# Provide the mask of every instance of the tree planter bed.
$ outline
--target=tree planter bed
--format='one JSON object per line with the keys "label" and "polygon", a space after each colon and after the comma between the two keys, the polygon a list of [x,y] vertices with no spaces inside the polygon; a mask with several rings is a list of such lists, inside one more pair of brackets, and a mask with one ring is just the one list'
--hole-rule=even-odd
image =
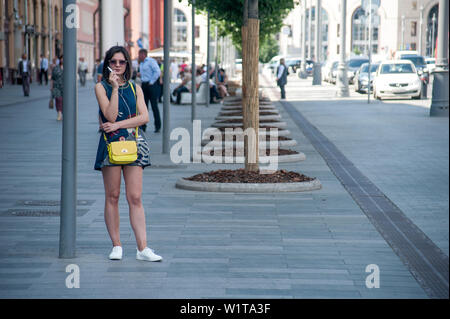
{"label": "tree planter bed", "polygon": [[[243,115],[242,111],[237,110],[233,110],[231,111],[222,111],[217,115],[220,116],[238,116],[242,117]],[[279,113],[278,111],[260,110],[259,113],[259,117],[264,116],[279,115]]]}
{"label": "tree planter bed", "polygon": [[[242,112],[242,106],[222,106],[221,111],[238,111]],[[259,111],[275,111],[273,110],[279,111],[274,107],[276,106],[270,105],[259,106]]]}
{"label": "tree planter bed", "polygon": [[[232,120],[233,122],[226,121],[222,121],[214,123],[211,125],[212,127],[221,128],[227,127],[231,128],[242,127],[242,121]],[[260,127],[286,128],[287,124],[286,122],[274,122],[272,121],[268,122],[264,121],[260,121]]]}
{"label": "tree planter bed", "polygon": [[[266,149],[266,156],[259,156],[259,163],[272,163],[279,162],[277,163],[297,162],[305,160],[306,158],[305,154],[300,152],[290,150],[282,149],[278,149],[278,155],[270,155],[270,149]],[[220,153],[219,156],[214,154],[214,149],[207,149],[203,149],[202,156],[202,161],[208,163],[240,164],[245,163],[244,151],[243,148],[239,149],[242,155],[243,156],[225,156],[226,149],[221,148],[215,153]],[[234,146],[233,150],[233,154],[236,155],[236,149]],[[198,157],[201,154],[197,154]]]}
{"label": "tree planter bed", "polygon": [[242,169],[236,170],[219,170],[195,175],[191,177],[181,179],[177,181],[176,188],[198,191],[223,192],[252,193],[294,192],[312,191],[321,189],[321,184],[319,180],[315,178],[311,178],[302,174],[283,170],[279,170],[270,174],[261,174],[258,172],[247,172]]}
{"label": "tree planter bed", "polygon": [[[227,121],[225,120],[238,120],[242,122],[243,120],[243,119],[242,115],[238,116],[220,115],[215,118],[215,120]],[[276,121],[281,119],[281,116],[276,114],[274,115],[260,115],[259,118],[260,122],[263,121],[269,120],[270,121]]]}
{"label": "tree planter bed", "polygon": [[[229,145],[233,145],[239,148],[243,148],[244,146],[244,142],[242,141],[236,141],[236,136],[233,136],[233,141],[225,141],[225,137],[220,141],[203,140],[202,142],[202,146],[209,145],[207,146],[216,147],[224,147]],[[297,145],[297,141],[290,138],[288,138],[284,136],[278,136],[277,142],[277,146],[280,147],[284,147],[293,146]],[[270,145],[270,136],[266,134],[266,140],[265,142],[261,141],[261,137],[260,135],[260,140],[259,144],[261,148],[263,146],[265,145],[267,149]]]}
{"label": "tree planter bed", "polygon": [[[265,125],[260,125],[259,129],[263,128],[267,130],[264,132],[260,130],[259,131],[259,136],[261,136],[265,134],[268,135],[273,136],[276,134],[279,136],[285,136],[290,135],[290,131],[285,129],[282,129],[278,127],[269,126]],[[217,129],[222,132],[225,133],[226,129],[228,128],[233,130],[239,128],[243,129],[242,125],[238,126],[228,127],[230,126],[224,127],[215,127],[215,129]]]}

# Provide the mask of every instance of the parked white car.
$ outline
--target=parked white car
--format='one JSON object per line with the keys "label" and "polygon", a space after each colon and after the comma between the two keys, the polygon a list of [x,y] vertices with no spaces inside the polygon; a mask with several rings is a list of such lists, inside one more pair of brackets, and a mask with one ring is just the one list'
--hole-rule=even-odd
{"label": "parked white car", "polygon": [[384,97],[391,97],[408,96],[418,100],[421,95],[422,82],[417,73],[414,64],[408,60],[390,60],[380,63],[373,83],[374,91],[374,99],[380,99]]}
{"label": "parked white car", "polygon": [[242,72],[242,59],[235,59],[235,67],[237,72]]}

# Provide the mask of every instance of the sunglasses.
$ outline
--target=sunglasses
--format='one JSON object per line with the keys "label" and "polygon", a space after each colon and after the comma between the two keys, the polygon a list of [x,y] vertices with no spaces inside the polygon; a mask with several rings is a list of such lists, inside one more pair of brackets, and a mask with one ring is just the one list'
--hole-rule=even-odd
{"label": "sunglasses", "polygon": [[127,61],[125,60],[113,60],[115,59],[111,60],[110,59],[109,64],[113,66],[117,64],[118,62],[120,66],[122,66],[126,65]]}

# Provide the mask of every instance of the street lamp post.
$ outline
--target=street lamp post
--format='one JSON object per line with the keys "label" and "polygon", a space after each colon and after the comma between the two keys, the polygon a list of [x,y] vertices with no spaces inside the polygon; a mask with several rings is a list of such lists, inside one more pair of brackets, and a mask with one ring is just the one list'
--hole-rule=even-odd
{"label": "street lamp post", "polygon": [[[206,82],[207,88],[206,93],[207,91],[206,98],[206,107],[209,107],[210,103],[210,92],[209,83],[210,63],[210,44],[210,14],[208,10],[207,17],[207,54],[206,73]],[[193,77],[192,81],[195,81]]]}
{"label": "street lamp post", "polygon": [[308,21],[308,57],[311,61],[312,59],[312,53],[313,55],[312,46],[312,0],[310,0],[309,4],[310,4],[309,10]]}
{"label": "street lamp post", "polygon": [[321,85],[321,59],[320,55],[321,51],[321,15],[321,0],[316,0],[315,23],[315,55],[316,57],[314,65],[313,80],[313,85]]}
{"label": "street lamp post", "polygon": [[303,18],[302,29],[302,53],[301,68],[299,73],[299,77],[303,79],[307,79],[306,64],[306,55],[307,57],[306,48],[306,37],[307,27],[306,12],[307,8],[306,4],[306,0],[304,1],[303,2],[303,7],[302,14]]}
{"label": "street lamp post", "polygon": [[405,17],[403,14],[401,17],[401,50],[404,50],[405,48],[404,40],[405,26]]}
{"label": "street lamp post", "polygon": [[433,14],[432,21],[432,25],[431,42],[431,56],[435,56],[435,34],[436,16],[434,12]]}
{"label": "street lamp post", "polygon": [[448,88],[449,82],[448,57],[448,27],[449,21],[448,4],[448,0],[439,0],[439,10],[438,41],[438,47],[436,63],[436,67],[433,73],[433,83],[432,100],[430,110],[430,116],[436,116],[449,117],[449,92]]}
{"label": "street lamp post", "polygon": [[196,53],[195,46],[195,0],[193,0],[192,3],[192,30],[191,34],[192,38],[192,57],[191,72],[192,76],[191,79],[192,79],[191,83],[192,85],[191,90],[192,94],[191,105],[191,119],[192,123],[195,119],[196,117],[196,81],[194,80],[196,76],[196,70],[195,51]]}
{"label": "street lamp post", "polygon": [[162,154],[168,154],[169,150],[170,121],[170,62],[171,24],[171,8],[169,0],[164,0],[164,63],[163,86],[163,137]]}
{"label": "street lamp post", "polygon": [[422,55],[422,38],[423,20],[423,12],[424,8],[422,4],[420,7],[420,12],[419,29],[419,54]]}
{"label": "street lamp post", "polygon": [[346,16],[347,0],[341,0],[341,28],[340,37],[341,35],[340,42],[340,59],[338,67],[337,82],[337,86],[338,88],[336,94],[339,97],[348,97],[349,95],[348,79],[347,75],[346,56]]}
{"label": "street lamp post", "polygon": [[76,77],[77,55],[76,44],[77,46],[77,23],[70,23],[74,16],[77,17],[76,0],[63,0],[63,40],[64,58],[63,87],[64,115],[63,119],[62,154],[61,198],[60,221],[59,258],[75,258],[76,234],[76,220],[77,176],[77,112],[77,84]]}

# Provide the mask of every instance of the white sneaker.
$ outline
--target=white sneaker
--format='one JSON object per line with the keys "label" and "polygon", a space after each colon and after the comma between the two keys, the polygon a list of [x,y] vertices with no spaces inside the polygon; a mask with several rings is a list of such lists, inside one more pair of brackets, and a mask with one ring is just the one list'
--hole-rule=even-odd
{"label": "white sneaker", "polygon": [[122,258],[122,247],[120,246],[114,246],[109,256],[109,259],[112,260],[121,260]]}
{"label": "white sneaker", "polygon": [[140,251],[137,249],[136,259],[139,260],[156,262],[154,261],[161,261],[162,259],[162,257],[158,255],[155,254],[153,250],[147,247],[143,249],[145,250]]}

